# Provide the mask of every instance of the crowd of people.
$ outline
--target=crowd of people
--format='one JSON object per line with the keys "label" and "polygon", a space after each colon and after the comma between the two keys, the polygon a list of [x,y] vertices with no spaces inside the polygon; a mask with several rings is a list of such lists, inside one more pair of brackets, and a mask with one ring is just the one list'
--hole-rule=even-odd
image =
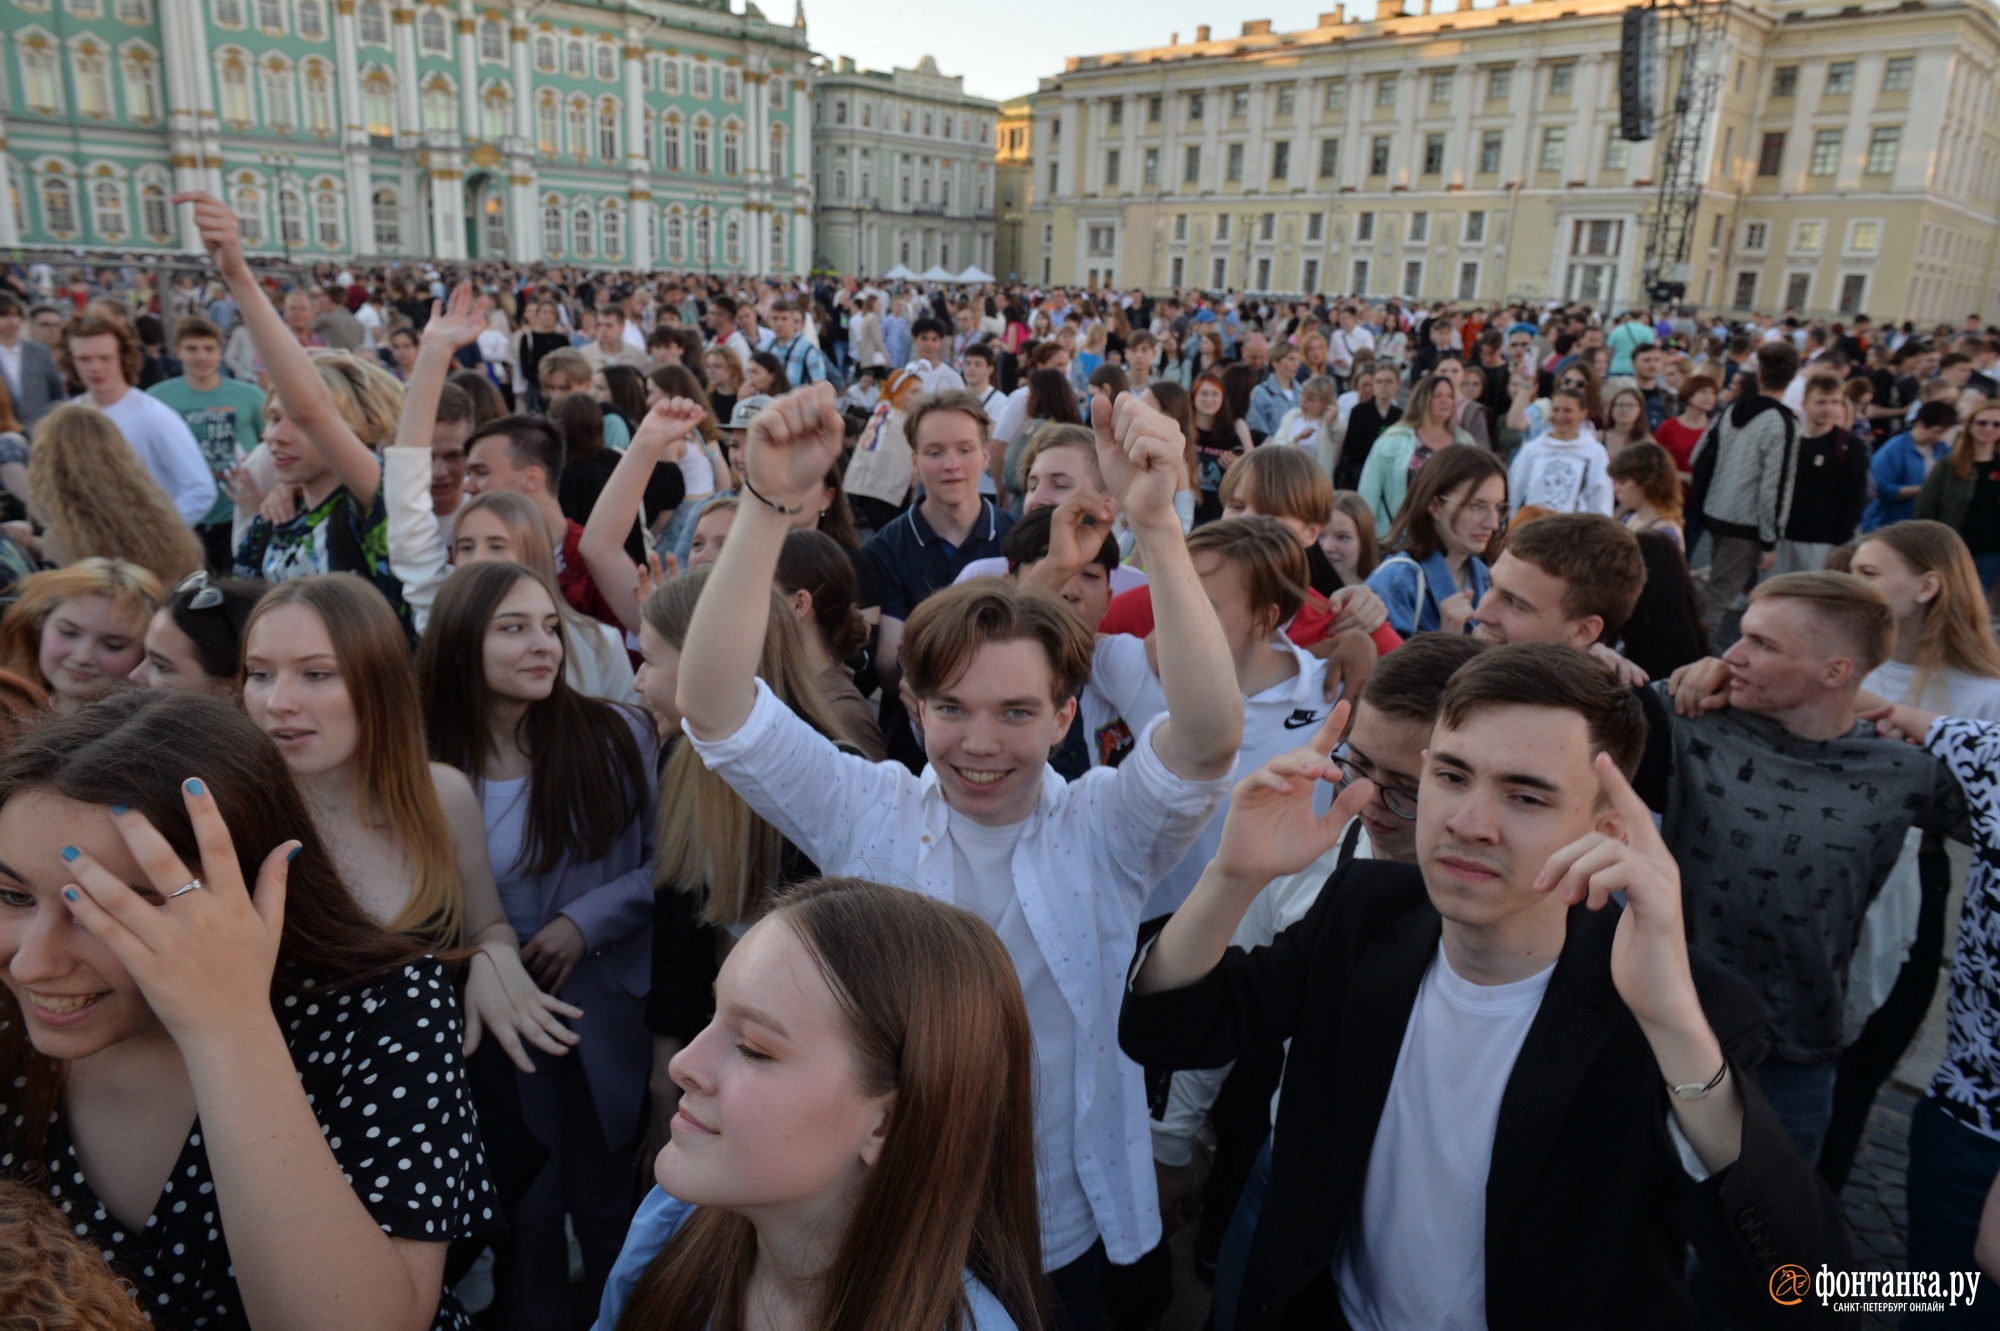
{"label": "crowd of people", "polygon": [[[1146,1331],[1168,1312],[1181,1229],[1215,1329],[1683,1326],[1852,1321],[1823,1300],[1775,1301],[1773,1272],[1856,1264],[1839,1201],[1879,1090],[1915,1039],[1941,980],[1953,837],[1976,847],[1950,969],[1947,1050],[1907,1140],[1910,1268],[2000,1273],[2000,642],[2000,336],[1960,329],[1545,306],[887,284],[488,267],[259,273],[224,202],[191,194],[210,272],[13,270],[0,289],[0,1137],[0,1322],[101,1327]],[[2000,1326],[1993,1293],[1909,1325]]]}

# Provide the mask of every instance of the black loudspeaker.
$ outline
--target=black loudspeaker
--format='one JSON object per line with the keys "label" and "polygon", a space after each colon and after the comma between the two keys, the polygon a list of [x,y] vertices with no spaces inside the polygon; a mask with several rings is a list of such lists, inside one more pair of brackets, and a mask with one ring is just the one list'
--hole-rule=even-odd
{"label": "black loudspeaker", "polygon": [[1634,7],[1623,13],[1619,54],[1619,104],[1621,137],[1629,141],[1642,141],[1654,138],[1658,71],[1658,18],[1654,9]]}

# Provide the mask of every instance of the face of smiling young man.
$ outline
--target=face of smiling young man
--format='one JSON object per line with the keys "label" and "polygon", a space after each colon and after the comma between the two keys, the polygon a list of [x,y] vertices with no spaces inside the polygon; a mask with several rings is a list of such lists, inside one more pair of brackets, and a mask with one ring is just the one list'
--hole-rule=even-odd
{"label": "face of smiling young man", "polygon": [[1053,672],[1045,649],[1036,640],[1016,639],[988,643],[976,650],[961,675],[919,702],[918,716],[927,754],[949,806],[974,822],[987,826],[1006,826],[1025,821],[1036,805],[1049,755],[1067,734],[1077,706],[1074,698],[1057,705],[1053,698]]}

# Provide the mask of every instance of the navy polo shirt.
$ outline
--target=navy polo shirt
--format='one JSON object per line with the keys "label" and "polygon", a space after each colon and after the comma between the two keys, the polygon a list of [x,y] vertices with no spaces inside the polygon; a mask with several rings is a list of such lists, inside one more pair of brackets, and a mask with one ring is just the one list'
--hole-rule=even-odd
{"label": "navy polo shirt", "polygon": [[933,593],[952,584],[961,570],[974,560],[1001,556],[1001,541],[1014,522],[1013,516],[982,498],[982,510],[964,543],[955,547],[941,539],[921,514],[920,507],[914,505],[877,532],[863,549],[877,567],[881,611],[882,617],[905,621],[917,605]]}

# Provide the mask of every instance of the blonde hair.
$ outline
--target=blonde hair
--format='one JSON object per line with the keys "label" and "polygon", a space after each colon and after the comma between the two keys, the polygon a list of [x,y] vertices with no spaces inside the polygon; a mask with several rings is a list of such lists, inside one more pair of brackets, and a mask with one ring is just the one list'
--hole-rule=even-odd
{"label": "blonde hair", "polygon": [[166,584],[176,583],[204,565],[203,546],[108,416],[87,405],[68,404],[57,407],[35,427],[29,470],[30,501],[67,559],[99,557],[132,562],[152,571]]}
{"label": "blonde hair", "polygon": [[347,351],[323,351],[314,353],[312,361],[344,421],[361,441],[375,449],[393,441],[404,405],[405,387],[385,370]]}
{"label": "blonde hair", "polygon": [[490,512],[507,529],[513,549],[512,561],[534,572],[549,591],[568,630],[567,639],[572,651],[589,652],[603,669],[611,664],[607,658],[610,646],[596,619],[574,609],[560,594],[553,547],[546,522],[531,500],[514,491],[487,491],[468,500],[458,511],[454,521],[461,530],[466,517],[477,512]]}
{"label": "blonde hair", "polygon": [[0,667],[49,690],[50,684],[39,668],[40,637],[44,624],[59,605],[76,598],[95,595],[107,598],[135,638],[142,636],[164,596],[161,582],[151,570],[127,561],[91,556],[59,569],[32,574],[17,585],[17,598],[0,619]]}
{"label": "blonde hair", "polygon": [[[660,782],[656,831],[655,883],[697,896],[705,921],[721,927],[752,923],[766,912],[782,877],[785,841],[777,829],[757,815],[725,781],[709,769],[690,744],[676,744]],[[769,593],[768,624],[757,675],[814,730],[839,743],[848,738],[829,708],[807,662],[802,636],[788,604],[773,590]],[[646,624],[677,651],[681,649],[707,577],[705,570],[663,584],[649,596],[641,610]]]}
{"label": "blonde hair", "polygon": [[1833,622],[1848,639],[1858,676],[1866,676],[1890,657],[1895,634],[1894,616],[1884,596],[1874,585],[1852,573],[1814,571],[1783,574],[1758,583],[1748,595],[1752,604],[1764,599],[1787,599],[1809,602],[1820,616]]}

